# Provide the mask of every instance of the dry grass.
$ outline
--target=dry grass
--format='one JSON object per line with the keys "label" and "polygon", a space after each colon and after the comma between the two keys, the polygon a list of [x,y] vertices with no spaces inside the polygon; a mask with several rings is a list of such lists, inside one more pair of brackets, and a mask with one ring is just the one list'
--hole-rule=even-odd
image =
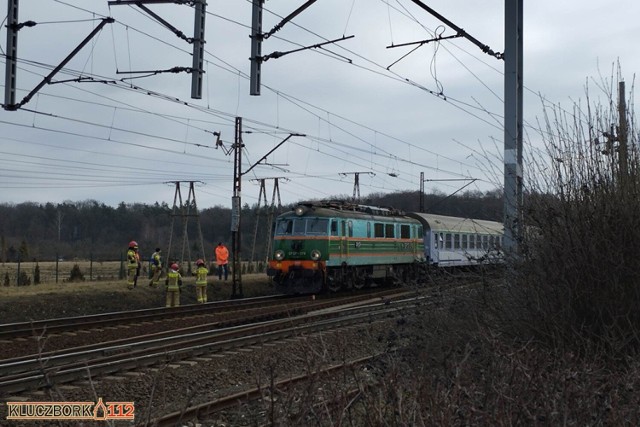
{"label": "dry grass", "polygon": [[[35,262],[24,262],[20,264],[20,271],[26,273],[32,281],[30,286],[16,286],[16,279],[18,271],[18,263],[3,263],[0,267],[0,295],[34,295],[55,292],[69,292],[74,293],[102,291],[107,292],[113,291],[126,293],[125,280],[119,279],[120,261],[97,262],[81,261],[65,261],[61,262],[39,262],[41,283],[36,285],[32,283],[36,266]],[[266,274],[243,274],[242,279],[244,291],[252,295],[257,294],[264,294],[265,290],[271,290]],[[68,281],[71,271],[77,263],[86,281]],[[147,270],[144,266],[138,282],[143,284],[147,282]],[[10,279],[10,286],[1,286],[7,273]],[[196,279],[185,274],[184,281],[188,285]],[[223,286],[231,288],[231,275],[228,281]],[[210,283],[217,282],[216,276],[210,276]],[[58,273],[56,283],[56,268]]]}

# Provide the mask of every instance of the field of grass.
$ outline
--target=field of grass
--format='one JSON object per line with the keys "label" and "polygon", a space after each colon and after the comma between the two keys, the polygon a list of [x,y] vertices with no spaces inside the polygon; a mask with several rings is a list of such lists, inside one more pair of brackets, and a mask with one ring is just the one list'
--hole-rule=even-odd
{"label": "field of grass", "polygon": [[[104,290],[117,290],[126,289],[125,284],[126,279],[120,279],[121,263],[117,261],[96,262],[84,261],[63,261],[59,262],[37,262],[40,272],[40,283],[35,285],[35,278],[36,262],[24,262],[19,265],[21,275],[26,274],[31,285],[25,286],[18,286],[18,263],[6,263],[0,264],[0,295],[21,295],[48,292],[80,292],[99,289]],[[269,288],[268,278],[265,273],[249,274],[244,273],[241,280],[245,286],[245,293],[254,293],[251,289],[255,287],[259,289],[258,293],[262,293],[264,288]],[[85,281],[70,281],[71,271],[77,265]],[[147,266],[143,265],[138,283],[144,285],[148,282],[148,273]],[[184,280],[187,285],[196,279],[184,273]],[[222,282],[226,286],[231,287],[232,278],[230,273],[228,282]],[[217,282],[217,276],[210,276],[210,283]]]}

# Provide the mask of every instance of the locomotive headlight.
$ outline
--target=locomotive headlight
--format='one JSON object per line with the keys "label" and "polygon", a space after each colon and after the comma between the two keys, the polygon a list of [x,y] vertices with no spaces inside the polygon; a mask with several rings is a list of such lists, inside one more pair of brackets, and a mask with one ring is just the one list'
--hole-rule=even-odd
{"label": "locomotive headlight", "polygon": [[297,206],[295,209],[295,213],[297,216],[301,216],[305,214],[306,212],[306,208],[303,206]]}
{"label": "locomotive headlight", "polygon": [[274,256],[277,261],[281,261],[284,259],[285,255],[284,251],[282,250],[277,250],[276,252],[275,250]]}
{"label": "locomotive headlight", "polygon": [[313,250],[312,250],[310,255],[312,260],[314,261],[318,261],[321,257],[321,253],[319,250],[315,249]]}

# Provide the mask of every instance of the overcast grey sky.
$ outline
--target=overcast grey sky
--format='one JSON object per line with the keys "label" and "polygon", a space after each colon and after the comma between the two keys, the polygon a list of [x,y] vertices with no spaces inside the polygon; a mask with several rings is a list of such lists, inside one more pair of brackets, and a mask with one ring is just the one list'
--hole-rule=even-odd
{"label": "overcast grey sky", "polygon": [[[251,2],[243,0],[207,0],[205,71],[202,100],[190,99],[191,75],[183,73],[140,74],[130,71],[152,71],[191,66],[191,46],[134,6],[109,6],[107,0],[21,0],[18,21],[35,21],[38,25],[20,30],[18,45],[17,101],[21,100],[107,16],[114,18],[61,72],[18,111],[0,110],[0,202],[58,202],[93,199],[106,204],[174,202],[174,181],[195,181],[198,207],[229,206],[232,194],[233,157],[215,146],[214,132],[221,132],[225,149],[233,143],[235,117],[242,117],[244,134],[243,171],[251,166],[293,132],[307,135],[290,139],[242,178],[242,203],[258,203],[260,187],[255,179],[278,177],[282,203],[341,195],[352,196],[355,172],[360,172],[360,194],[419,189],[421,171],[428,180],[424,188],[450,193],[461,187],[464,178],[478,179],[467,189],[485,191],[502,186],[503,62],[486,54],[462,37],[424,45],[395,63],[416,46],[387,47],[456,33],[408,0],[319,0],[263,43],[262,54],[288,51],[347,36],[355,37],[318,49],[308,49],[263,62],[261,96],[249,96]],[[587,78],[611,77],[614,65],[619,59],[629,91],[640,62],[637,50],[639,2],[577,0],[524,2],[524,33],[525,133],[527,150],[541,146],[534,126],[542,111],[539,93],[549,102],[568,106],[583,97]],[[504,1],[437,0],[424,2],[496,52],[504,52]],[[193,36],[193,8],[185,5],[151,5],[147,6],[188,36]],[[270,0],[264,4],[263,30],[270,30],[304,1]],[[3,93],[6,45],[6,20],[0,30]],[[274,180],[266,180],[266,197],[271,203]],[[7,17],[7,0],[0,0],[0,17]],[[78,76],[93,78],[72,83]]]}

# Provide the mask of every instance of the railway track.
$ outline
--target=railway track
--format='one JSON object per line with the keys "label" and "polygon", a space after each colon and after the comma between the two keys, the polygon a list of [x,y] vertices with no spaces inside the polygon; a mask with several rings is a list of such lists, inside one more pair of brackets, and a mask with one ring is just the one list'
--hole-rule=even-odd
{"label": "railway track", "polygon": [[[69,349],[51,355],[0,361],[0,394],[6,402],[14,399],[39,400],[57,390],[63,390],[66,399],[72,401],[87,401],[87,394],[99,396],[118,396],[119,401],[136,401],[136,425],[175,425],[177,419],[224,419],[228,416],[244,417],[239,405],[256,405],[258,411],[264,412],[265,398],[279,400],[278,390],[317,380],[317,373],[325,369],[338,371],[357,362],[386,349],[385,334],[406,319],[428,310],[444,307],[449,295],[442,288],[421,293],[397,290],[374,294],[324,300],[305,297],[294,310],[292,300],[280,311],[287,312],[286,317],[259,320],[255,317],[237,317],[235,325],[224,325],[217,321],[206,323],[199,327],[183,328],[142,337],[133,337],[126,341],[94,344],[90,347]],[[258,370],[272,370],[279,359],[286,365],[269,380],[250,378]],[[158,381],[173,390],[170,395],[182,395],[180,402],[166,402],[159,397]],[[308,372],[310,362],[324,365]],[[191,387],[199,387],[200,393],[193,396]],[[311,358],[295,354],[311,351]],[[378,333],[378,344],[368,335]],[[340,347],[334,349],[333,341],[341,341]],[[310,350],[315,345],[320,345],[319,350]],[[307,358],[302,367],[296,365]],[[250,313],[251,309],[235,311]],[[465,284],[459,289],[474,285]]]}
{"label": "railway track", "polygon": [[[371,298],[363,295],[349,298],[310,301],[306,298],[307,304],[299,314],[293,314],[290,308],[272,310],[269,316],[275,319],[266,321],[252,317],[244,317],[244,325],[223,327],[220,323],[202,325],[196,328],[176,329],[159,334],[148,335],[96,345],[87,346],[49,353],[17,357],[0,361],[0,395],[51,387],[55,384],[61,384],[85,379],[89,371],[92,377],[173,362],[214,352],[220,352],[321,330],[362,321],[362,315],[381,316],[387,314],[379,310],[388,305],[380,301],[380,295]],[[393,299],[393,295],[387,291],[387,303]],[[396,291],[396,297],[407,293]]]}

